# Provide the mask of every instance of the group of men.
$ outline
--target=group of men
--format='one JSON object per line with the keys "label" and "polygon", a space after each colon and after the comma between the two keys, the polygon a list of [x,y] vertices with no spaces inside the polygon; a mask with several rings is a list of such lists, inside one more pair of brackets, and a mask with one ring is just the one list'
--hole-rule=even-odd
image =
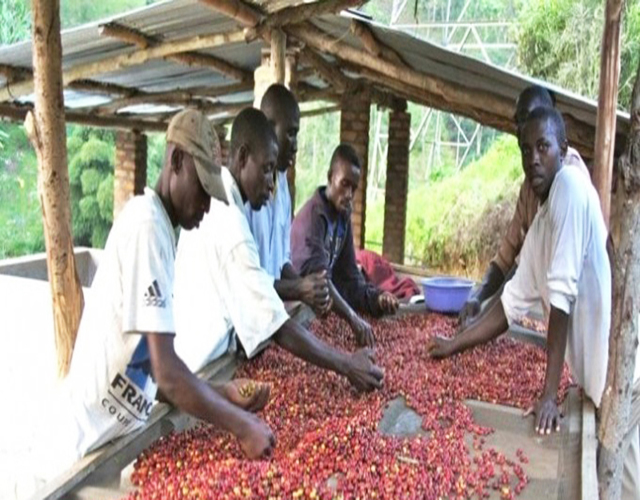
{"label": "group of men", "polygon": [[[357,268],[350,219],[351,207],[361,174],[361,162],[351,145],[339,144],[331,158],[326,185],[318,189],[293,219],[286,171],[295,163],[301,114],[294,96],[282,85],[273,85],[265,92],[260,109],[245,108],[232,123],[228,164],[222,167],[220,145],[210,123],[198,111],[186,110],[174,116],[168,128],[165,163],[156,187],[129,201],[113,226],[85,308],[67,381],[69,402],[55,453],[72,461],[111,440],[143,426],[156,399],[166,400],[189,414],[232,432],[249,458],[268,456],[276,442],[268,425],[253,413],[268,403],[269,386],[255,382],[256,391],[247,397],[241,389],[245,379],[214,386],[193,375],[205,364],[229,352],[238,351],[250,359],[273,342],[310,363],[345,376],[359,391],[381,388],[384,374],[373,358],[374,332],[360,314],[376,316],[397,311],[397,298],[367,283]],[[513,222],[481,286],[466,306],[461,332],[452,339],[434,337],[426,347],[432,357],[445,357],[496,337],[538,303],[549,315],[548,360],[543,394],[534,408],[537,431],[547,434],[561,425],[556,395],[565,354],[573,374],[597,407],[600,403],[606,372],[611,301],[611,275],[606,249],[607,233],[589,174],[578,153],[568,147],[563,121],[546,89],[533,86],[522,92],[517,105],[516,121],[525,177]],[[321,316],[332,310],[347,321],[360,348],[351,354],[335,349],[288,316],[287,301],[303,301]],[[625,465],[625,491],[638,492],[638,443],[631,445]],[[177,244],[175,228],[182,227]],[[520,264],[511,272],[518,254]]]}

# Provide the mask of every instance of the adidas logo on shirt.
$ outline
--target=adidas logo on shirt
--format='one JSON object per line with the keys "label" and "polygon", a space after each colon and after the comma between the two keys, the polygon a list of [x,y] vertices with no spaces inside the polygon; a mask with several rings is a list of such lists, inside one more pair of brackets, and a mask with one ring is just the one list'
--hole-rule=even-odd
{"label": "adidas logo on shirt", "polygon": [[144,295],[144,302],[145,306],[157,307],[166,308],[166,299],[162,295],[157,280],[154,280],[152,284],[148,288]]}

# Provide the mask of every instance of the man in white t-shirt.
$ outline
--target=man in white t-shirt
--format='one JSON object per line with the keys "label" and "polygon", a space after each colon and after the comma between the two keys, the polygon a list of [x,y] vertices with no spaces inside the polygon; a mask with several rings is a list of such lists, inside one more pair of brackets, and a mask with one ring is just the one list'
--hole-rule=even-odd
{"label": "man in white t-shirt", "polygon": [[[491,340],[505,332],[510,324],[540,304],[548,317],[547,366],[543,390],[539,400],[524,414],[535,413],[535,430],[543,435],[559,430],[561,416],[555,400],[565,358],[574,378],[582,386],[586,395],[599,407],[606,380],[611,308],[611,270],[606,248],[607,230],[603,219],[598,196],[587,174],[579,169],[562,167],[567,148],[564,123],[559,112],[552,108],[543,107],[534,109],[524,123],[519,140],[525,174],[541,204],[523,243],[519,265],[512,279],[506,283],[500,300],[488,306],[488,311],[452,339],[436,337],[429,340],[428,351],[432,357],[446,357]],[[623,499],[640,498],[639,442],[637,428],[625,454]]]}
{"label": "man in white t-shirt", "polygon": [[209,211],[198,230],[181,235],[176,259],[175,308],[177,335],[175,348],[191,369],[195,369],[231,350],[236,349],[238,341],[250,359],[272,340],[291,353],[316,365],[345,376],[358,390],[369,390],[381,387],[383,374],[373,361],[373,350],[363,349],[350,354],[338,351],[289,318],[273,286],[273,280],[261,266],[255,242],[250,230],[243,205],[248,201],[255,210],[268,201],[273,185],[273,174],[278,154],[277,138],[266,117],[259,109],[247,108],[238,115],[232,126],[229,169],[221,169],[229,205],[213,200]]}
{"label": "man in white t-shirt", "polygon": [[68,376],[65,383],[69,398],[61,428],[56,429],[57,441],[49,452],[55,454],[57,472],[92,450],[114,439],[142,427],[148,418],[158,393],[183,411],[232,432],[239,440],[243,450],[249,457],[256,458],[269,452],[275,440],[268,426],[245,409],[265,406],[269,389],[261,385],[254,398],[241,398],[237,381],[214,388],[194,375],[174,352],[173,284],[175,249],[175,228],[179,226],[187,230],[197,227],[210,206],[212,196],[226,203],[226,196],[220,175],[220,153],[216,135],[205,116],[194,110],[184,110],[172,119],[168,129],[165,164],[155,189],[145,189],[144,195],[129,200],[112,227],[83,315]]}
{"label": "man in white t-shirt", "polygon": [[[497,252],[490,264],[480,284],[470,295],[460,314],[461,326],[466,326],[477,318],[481,310],[481,306],[487,301],[486,308],[489,300],[498,300],[505,282],[512,277],[516,267],[516,261],[521,250],[527,233],[539,208],[540,202],[526,176],[520,188],[515,211],[505,233],[502,238]],[[538,107],[555,107],[555,96],[547,89],[538,85],[531,85],[523,90],[519,95],[516,103],[515,124],[519,130],[529,114]],[[564,166],[570,166],[578,169],[588,176],[589,172],[581,156],[575,149],[568,147],[563,163]]]}
{"label": "man in white t-shirt", "polygon": [[286,301],[302,301],[312,308],[319,315],[325,315],[330,309],[331,305],[328,282],[326,272],[318,272],[302,277],[295,271],[291,261],[290,241],[292,217],[292,205],[286,172],[295,164],[297,149],[297,138],[300,122],[300,110],[294,95],[282,84],[274,84],[268,88],[262,99],[260,108],[274,128],[278,142],[278,153],[275,176],[275,188],[273,194],[265,204],[258,210],[253,209],[249,203],[245,203],[245,209],[250,228],[256,243],[261,265],[274,280],[274,286],[280,298]]}

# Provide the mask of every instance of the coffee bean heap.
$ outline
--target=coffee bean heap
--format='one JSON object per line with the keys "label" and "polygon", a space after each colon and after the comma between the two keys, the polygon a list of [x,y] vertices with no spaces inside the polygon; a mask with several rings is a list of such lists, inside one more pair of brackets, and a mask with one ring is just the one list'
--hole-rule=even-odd
{"label": "coffee bean heap", "polygon": [[[543,386],[546,360],[545,350],[504,338],[443,361],[430,360],[425,349],[426,340],[434,334],[452,336],[456,327],[455,319],[433,314],[371,321],[376,337],[376,359],[385,371],[384,389],[366,394],[356,394],[345,378],[312,366],[273,346],[239,369],[238,376],[272,383],[271,400],[261,414],[277,436],[277,444],[272,458],[256,461],[246,460],[233,436],[204,424],[183,432],[171,434],[158,440],[137,459],[132,479],[139,489],[129,496],[129,500],[190,499],[194,500],[235,499],[441,499],[487,498],[493,490],[503,499],[512,499],[526,487],[528,479],[524,469],[529,460],[521,449],[511,458],[486,445],[485,438],[493,430],[476,424],[463,400],[473,399],[525,408],[534,403]],[[400,395],[422,418],[422,435],[404,438],[382,434],[377,431],[386,403]],[[341,349],[355,350],[353,335],[344,322],[335,316],[312,323],[312,330],[320,337]],[[563,398],[571,381],[565,366],[558,398]]]}

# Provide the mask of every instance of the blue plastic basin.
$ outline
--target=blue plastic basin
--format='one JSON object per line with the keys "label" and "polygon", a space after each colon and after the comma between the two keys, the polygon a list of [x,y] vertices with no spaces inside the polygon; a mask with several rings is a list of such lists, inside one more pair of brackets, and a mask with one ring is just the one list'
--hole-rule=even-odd
{"label": "blue plastic basin", "polygon": [[452,277],[435,277],[422,279],[422,284],[426,307],[431,310],[443,313],[459,313],[467,300],[475,283],[467,279]]}

